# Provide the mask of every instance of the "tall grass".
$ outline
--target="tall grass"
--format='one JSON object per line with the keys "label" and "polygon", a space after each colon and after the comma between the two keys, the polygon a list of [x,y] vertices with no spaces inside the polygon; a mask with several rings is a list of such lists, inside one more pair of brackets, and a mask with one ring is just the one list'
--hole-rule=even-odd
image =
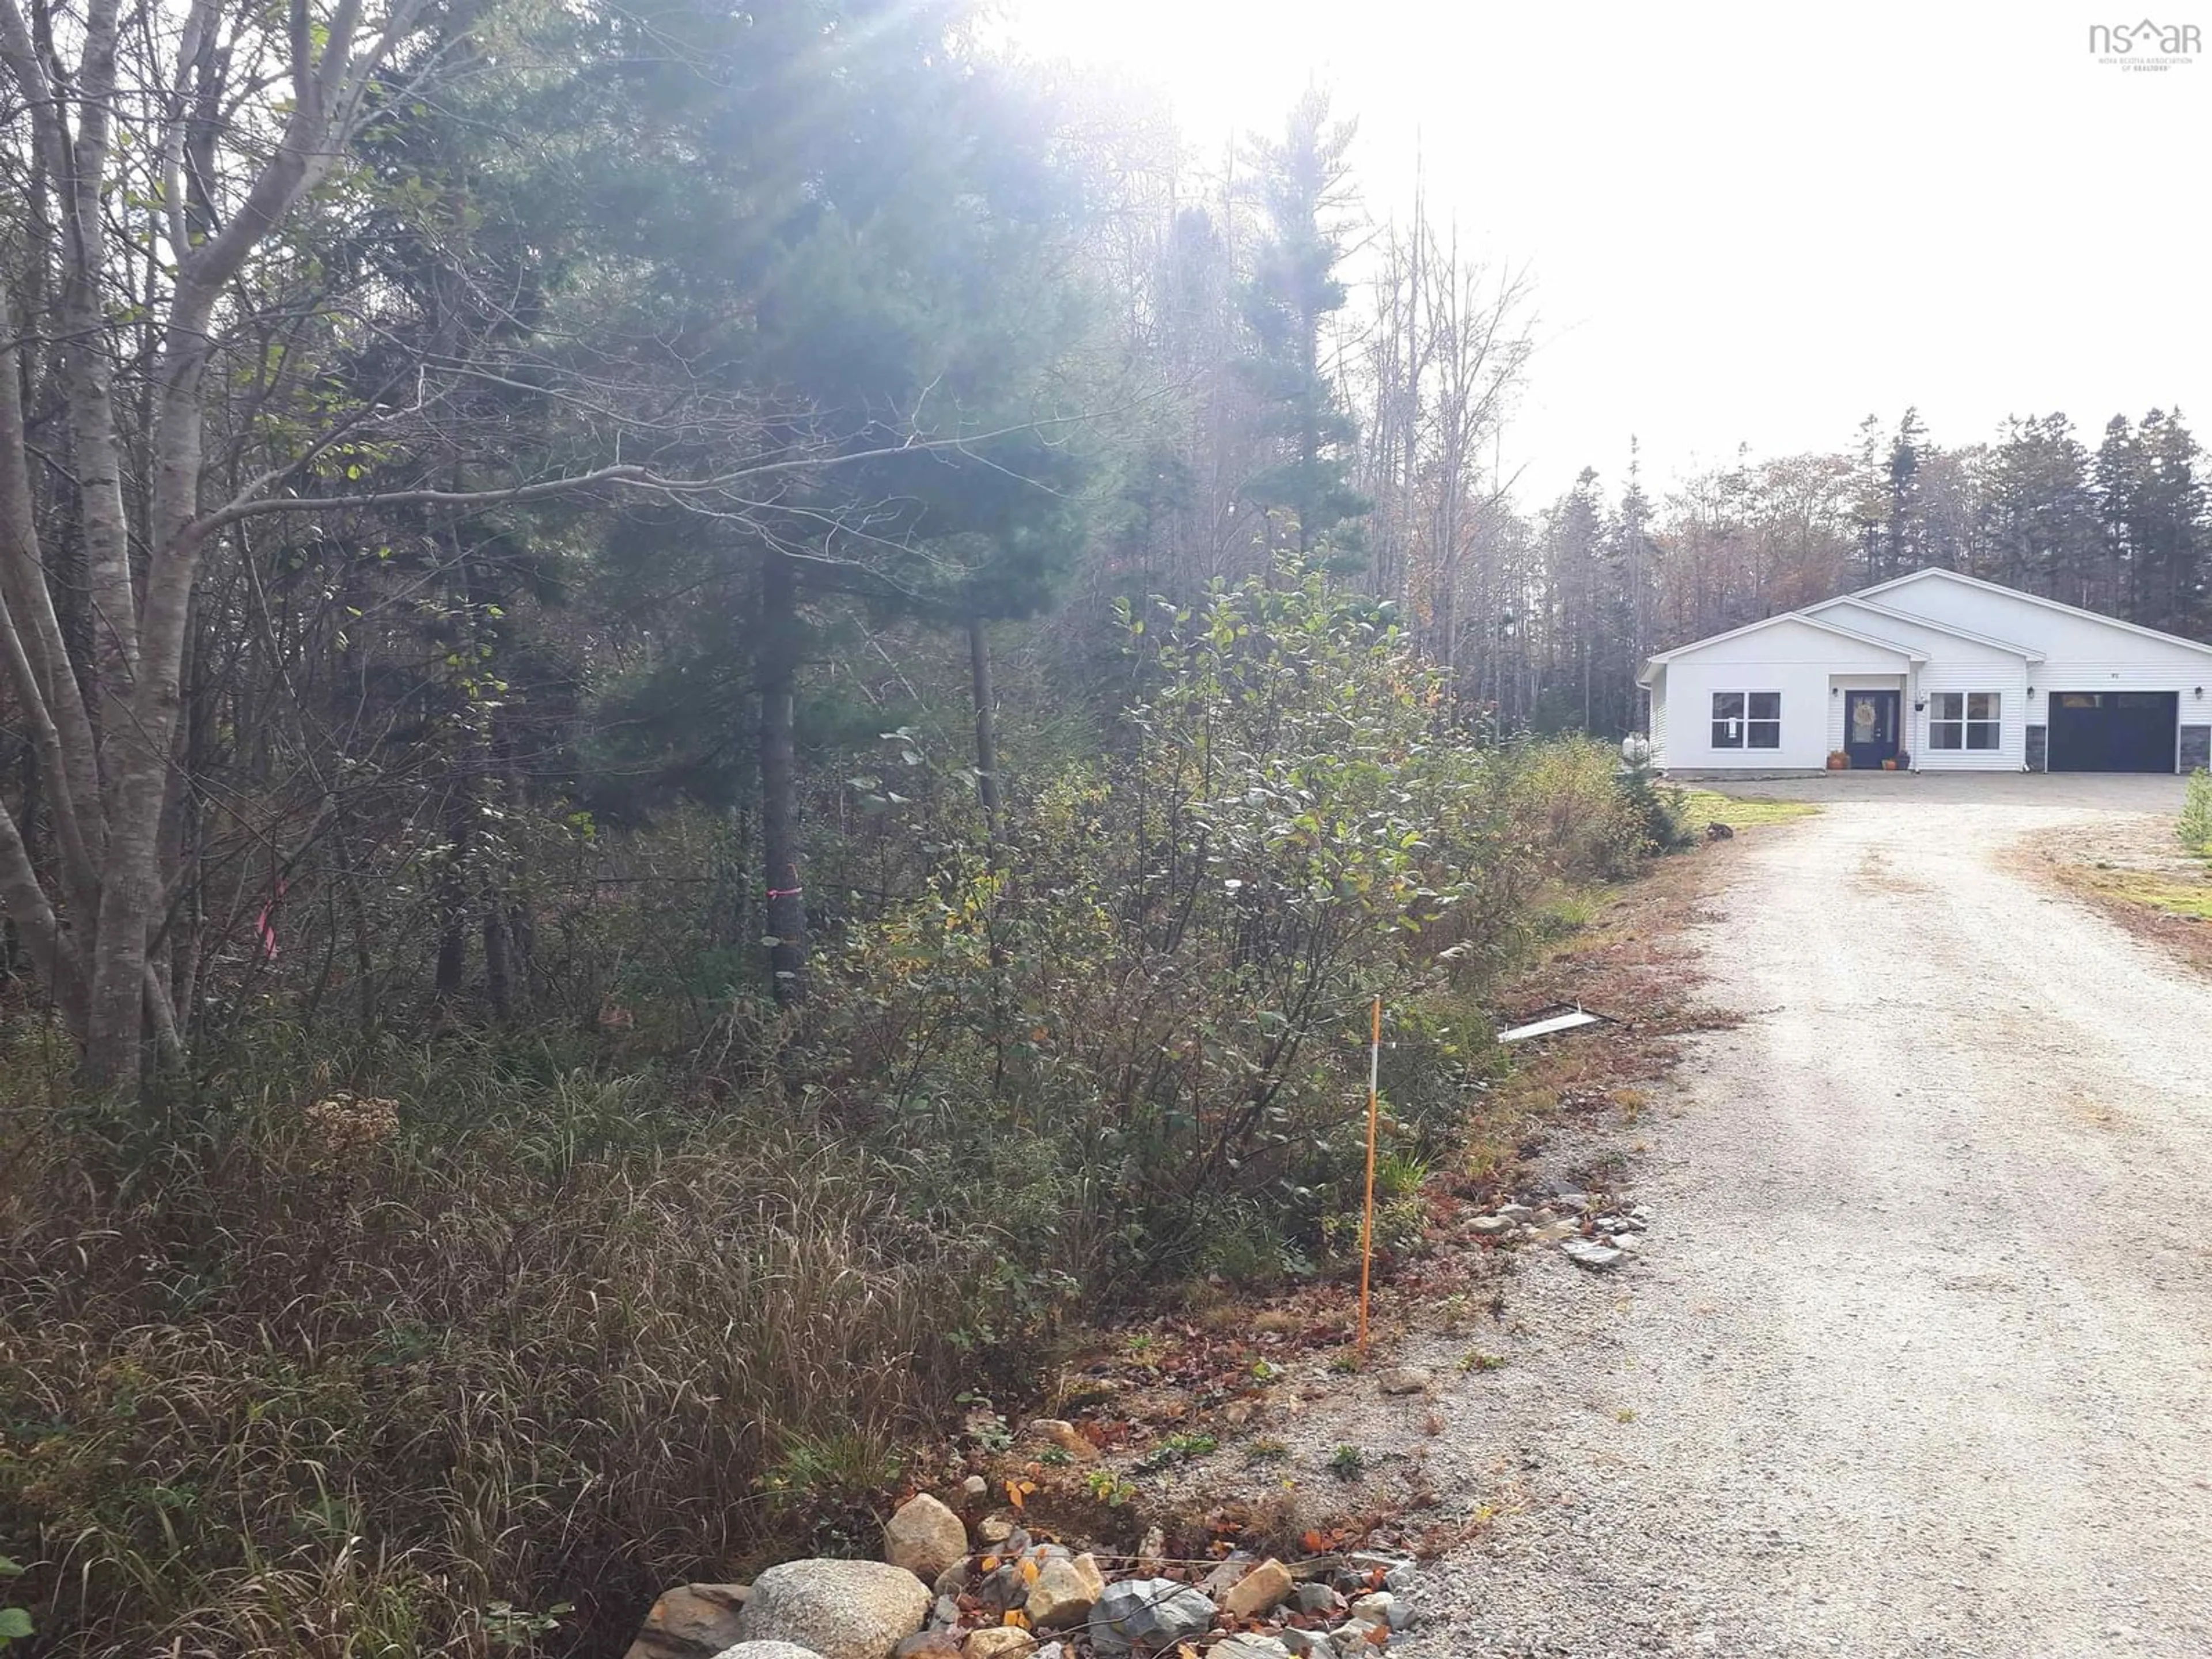
{"label": "tall grass", "polygon": [[[0,1538],[39,1571],[41,1626],[70,1629],[70,1653],[336,1656],[489,1653],[501,1644],[494,1603],[579,1604],[546,1650],[616,1651],[659,1583],[728,1571],[793,1525],[787,1493],[817,1523],[894,1478],[897,1449],[945,1413],[955,1389],[988,1368],[995,1251],[988,1230],[921,1225],[900,1211],[901,1173],[790,1109],[721,1111],[660,1097],[648,1082],[561,1078],[534,1110],[465,1054],[445,1069],[487,1084],[440,1097],[454,1118],[310,1111],[313,1101],[271,1096],[173,1146],[157,1166],[125,1167],[116,1143],[40,1109],[12,1110],[0,1180],[0,1248],[12,1270],[0,1292]],[[626,1138],[618,1126],[659,1120],[658,1145],[583,1145]]]}

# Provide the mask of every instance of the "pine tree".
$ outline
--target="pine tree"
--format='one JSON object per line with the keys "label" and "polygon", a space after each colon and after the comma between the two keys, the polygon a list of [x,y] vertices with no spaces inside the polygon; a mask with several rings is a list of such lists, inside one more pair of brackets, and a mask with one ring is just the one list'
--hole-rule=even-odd
{"label": "pine tree", "polygon": [[2116,415],[2108,422],[2094,463],[2093,481],[2104,577],[2102,586],[2115,613],[2133,617],[2140,605],[2138,588],[2142,454],[2130,420],[2124,415]]}
{"label": "pine tree", "polygon": [[2146,415],[2139,428],[2139,465],[2136,511],[2137,579],[2136,621],[2168,631],[2192,633],[2203,618],[2206,596],[2205,538],[2206,490],[2197,464],[2200,452],[2178,412],[2154,409]]}
{"label": "pine tree", "polygon": [[1907,407],[1891,443],[1886,464],[1887,489],[1882,538],[1883,580],[1906,574],[1923,562],[1925,550],[1921,479],[1926,432],[1915,407]]}
{"label": "pine tree", "polygon": [[1350,483],[1358,428],[1339,398],[1323,357],[1328,320],[1346,304],[1347,289],[1336,272],[1345,256],[1346,222],[1352,204],[1347,154],[1353,134],[1352,124],[1331,122],[1327,94],[1312,88],[1293,107],[1282,141],[1256,145],[1257,189],[1268,239],[1256,252],[1244,300],[1254,349],[1239,368],[1259,403],[1259,424],[1280,459],[1247,481],[1245,491],[1255,502],[1288,518],[1285,543],[1304,562],[1317,555],[1336,569],[1357,568],[1359,542],[1352,523],[1370,505]]}

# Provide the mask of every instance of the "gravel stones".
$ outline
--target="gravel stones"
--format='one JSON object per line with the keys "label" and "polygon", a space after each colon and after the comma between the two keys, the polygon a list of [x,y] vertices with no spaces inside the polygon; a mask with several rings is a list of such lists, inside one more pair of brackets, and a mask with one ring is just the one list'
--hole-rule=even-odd
{"label": "gravel stones", "polygon": [[1094,1649],[1101,1654],[1121,1655],[1137,1648],[1150,1653],[1196,1636],[1211,1626],[1218,1610],[1214,1603],[1194,1589],[1169,1578],[1129,1579],[1109,1587],[1091,1611],[1087,1627]]}
{"label": "gravel stones", "polygon": [[950,1508],[932,1495],[921,1492],[900,1506],[884,1527],[884,1559],[890,1563],[910,1571],[925,1583],[930,1583],[969,1553],[969,1541],[965,1525]]}
{"label": "gravel stones", "polygon": [[823,1659],[889,1659],[900,1641],[921,1630],[931,1604],[930,1592],[911,1571],[886,1563],[814,1559],[787,1562],[764,1571],[755,1582],[735,1624],[738,1642],[781,1641],[808,1649]]}
{"label": "gravel stones", "polygon": [[766,1640],[740,1642],[723,1649],[714,1659],[823,1659],[810,1649],[784,1641]]}

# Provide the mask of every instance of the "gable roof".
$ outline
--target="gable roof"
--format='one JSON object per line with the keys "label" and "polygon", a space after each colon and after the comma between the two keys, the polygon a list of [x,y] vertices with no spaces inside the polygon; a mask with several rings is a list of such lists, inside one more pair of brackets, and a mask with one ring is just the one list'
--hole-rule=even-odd
{"label": "gable roof", "polygon": [[1806,608],[1807,615],[1826,611],[1836,605],[1850,605],[1941,635],[1989,647],[2038,664],[2046,661],[2045,653],[2037,649],[1880,604],[1858,592],[1843,595]]}
{"label": "gable roof", "polygon": [[2212,645],[2142,626],[2101,613],[1938,567],[1928,567],[1841,597],[1861,599],[1934,579],[2019,600],[2049,610],[2212,656]]}
{"label": "gable roof", "polygon": [[1781,613],[1653,655],[1647,661],[1637,681],[1639,685],[1650,684],[1654,672],[1675,658],[1785,623],[1798,623],[1918,663],[1929,661],[1927,655],[1906,646],[1815,617],[1804,612],[1793,611]]}

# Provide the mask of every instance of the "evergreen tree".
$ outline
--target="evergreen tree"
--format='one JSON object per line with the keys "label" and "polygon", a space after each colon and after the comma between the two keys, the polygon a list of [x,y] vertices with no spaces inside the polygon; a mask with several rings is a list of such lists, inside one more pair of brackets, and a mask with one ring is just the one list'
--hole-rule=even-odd
{"label": "evergreen tree", "polygon": [[2199,627],[2205,617],[2206,574],[2204,553],[2206,491],[2199,468],[2200,451],[2178,412],[2154,409],[2146,415],[2138,430],[2139,467],[2136,495],[2136,621],[2169,631],[2191,633]]}
{"label": "evergreen tree", "polygon": [[2134,617],[2139,610],[2137,552],[2141,536],[2142,450],[2127,416],[2116,414],[2107,424],[2095,458],[2093,471],[2095,511],[2100,533],[2104,590],[2108,604],[2120,614]]}
{"label": "evergreen tree", "polygon": [[1921,475],[1926,433],[1915,407],[1907,407],[1891,443],[1886,463],[1887,489],[1882,538],[1882,580],[1907,573],[1923,562],[1925,550]]}
{"label": "evergreen tree", "polygon": [[2109,601],[2099,592],[2096,520],[2088,476],[2089,458],[2065,416],[2055,412],[2046,416],[2008,419],[2001,441],[1981,468],[1981,520],[1990,553],[1987,572],[1996,581],[2091,607]]}
{"label": "evergreen tree", "polygon": [[1333,568],[1356,568],[1360,545],[1351,522],[1367,512],[1370,504],[1350,483],[1358,428],[1339,398],[1323,358],[1328,320],[1346,305],[1348,290],[1336,272],[1345,256],[1346,222],[1352,202],[1347,158],[1352,124],[1331,122],[1327,95],[1312,88],[1294,106],[1280,143],[1262,142],[1255,147],[1256,188],[1268,235],[1255,257],[1244,303],[1254,349],[1239,368],[1259,403],[1258,423],[1279,459],[1247,481],[1246,493],[1261,506],[1288,515],[1287,544],[1305,562],[1320,551]]}

